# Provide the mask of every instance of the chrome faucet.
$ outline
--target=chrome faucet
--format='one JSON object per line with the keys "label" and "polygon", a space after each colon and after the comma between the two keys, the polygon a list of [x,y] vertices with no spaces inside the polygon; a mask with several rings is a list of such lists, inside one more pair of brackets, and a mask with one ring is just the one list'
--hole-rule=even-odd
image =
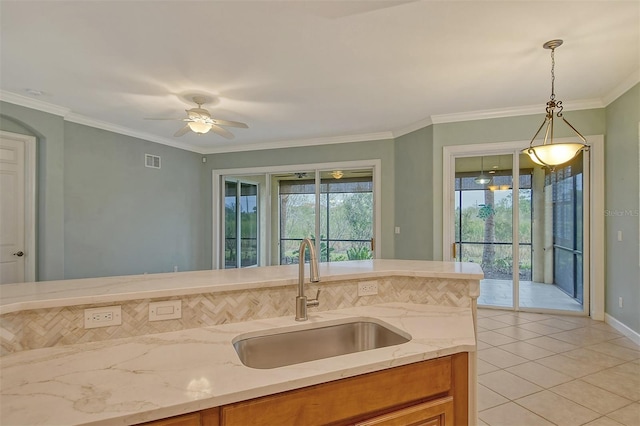
{"label": "chrome faucet", "polygon": [[304,294],[304,274],[305,252],[305,248],[308,247],[310,252],[310,282],[319,282],[318,263],[314,243],[309,238],[305,238],[300,244],[299,253],[299,271],[298,294],[296,298],[296,321],[305,321],[308,319],[307,312],[307,307],[315,307],[319,305],[318,297],[321,290],[318,290],[315,299],[307,300],[307,298]]}

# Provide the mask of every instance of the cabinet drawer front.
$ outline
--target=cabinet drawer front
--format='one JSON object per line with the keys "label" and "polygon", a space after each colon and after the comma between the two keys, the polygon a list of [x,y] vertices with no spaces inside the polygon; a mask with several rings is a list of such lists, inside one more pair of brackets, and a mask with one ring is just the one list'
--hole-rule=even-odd
{"label": "cabinet drawer front", "polygon": [[201,426],[200,413],[190,413],[192,414],[183,415],[160,420],[145,423],[141,426]]}
{"label": "cabinet drawer front", "polygon": [[383,415],[356,424],[353,426],[443,426],[454,425],[453,402],[453,397],[450,396],[419,404]]}
{"label": "cabinet drawer front", "polygon": [[451,387],[451,356],[389,369],[351,378],[336,381],[229,405],[222,408],[222,424],[226,426],[245,426],[249,424],[253,426],[318,425],[331,423],[355,417],[362,418],[363,414],[383,411],[392,407],[418,401],[434,395],[447,393]]}

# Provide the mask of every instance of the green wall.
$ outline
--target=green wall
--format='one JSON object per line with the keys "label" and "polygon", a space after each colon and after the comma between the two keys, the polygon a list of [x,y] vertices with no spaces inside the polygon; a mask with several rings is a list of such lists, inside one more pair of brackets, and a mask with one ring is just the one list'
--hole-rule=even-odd
{"label": "green wall", "polygon": [[[203,190],[200,174],[201,158],[199,154],[74,123],[65,122],[64,196],[65,200],[65,278],[137,274],[147,272],[171,272],[176,265],[179,271],[205,269],[208,264],[203,242],[210,238],[202,232],[205,206],[200,195]],[[161,169],[152,169],[144,166],[145,153],[161,156]]]}
{"label": "green wall", "polygon": [[[605,166],[606,170],[605,197],[606,257],[606,292],[605,311],[609,314],[635,331],[640,333],[640,255],[639,251],[640,219],[639,183],[640,179],[639,163],[640,83],[612,103],[606,109],[607,134],[605,142]],[[623,297],[623,307],[619,308],[618,297]],[[618,241],[617,232],[622,231],[622,241]]]}
{"label": "green wall", "polygon": [[433,239],[434,229],[432,225],[433,221],[433,211],[441,205],[433,195],[433,187],[431,183],[433,179],[433,126],[429,126],[400,137],[396,139],[394,148],[396,164],[395,195],[395,226],[400,227],[400,233],[395,235],[395,257],[402,259],[433,259]]}
{"label": "green wall", "polygon": [[[205,207],[201,195],[203,188],[201,155],[194,153],[66,121],[62,117],[7,103],[0,103],[0,129],[11,132],[32,135],[37,138],[37,242],[38,248],[37,279],[41,281],[73,278],[173,271],[175,265],[181,270],[210,268],[210,255],[205,248],[210,239],[209,234],[202,233]],[[144,153],[162,156],[162,168],[158,170],[144,167]]]}

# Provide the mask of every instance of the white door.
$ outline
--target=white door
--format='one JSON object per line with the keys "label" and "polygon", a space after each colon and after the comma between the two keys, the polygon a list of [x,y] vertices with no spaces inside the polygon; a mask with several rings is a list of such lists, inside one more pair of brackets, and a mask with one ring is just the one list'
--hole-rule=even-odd
{"label": "white door", "polygon": [[25,218],[29,219],[31,212],[27,212],[25,200],[29,198],[27,194],[27,184],[25,171],[28,143],[36,139],[16,134],[14,138],[8,133],[3,132],[0,139],[0,284],[24,282],[26,277],[32,279],[30,272],[25,276],[27,260],[27,242],[25,228]]}

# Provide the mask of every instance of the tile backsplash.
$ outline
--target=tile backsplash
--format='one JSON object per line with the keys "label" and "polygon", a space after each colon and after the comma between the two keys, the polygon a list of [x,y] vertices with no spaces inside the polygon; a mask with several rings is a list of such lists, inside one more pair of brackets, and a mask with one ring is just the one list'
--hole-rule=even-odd
{"label": "tile backsplash", "polygon": [[[95,304],[21,311],[0,316],[0,355],[27,350],[144,335],[258,319],[294,315],[297,285],[199,294],[157,299],[143,299],[124,301],[120,303]],[[472,307],[473,301],[478,296],[479,280],[474,280],[392,276],[377,279],[378,295],[358,297],[358,280],[350,280],[305,284],[305,291],[308,296],[315,297],[316,291],[320,289],[320,306],[309,310],[310,316],[314,312],[390,302],[403,302],[460,307]],[[84,329],[84,313],[85,309],[120,304],[122,311],[122,325]],[[160,321],[149,321],[149,304],[158,300],[182,300],[182,318]]]}

